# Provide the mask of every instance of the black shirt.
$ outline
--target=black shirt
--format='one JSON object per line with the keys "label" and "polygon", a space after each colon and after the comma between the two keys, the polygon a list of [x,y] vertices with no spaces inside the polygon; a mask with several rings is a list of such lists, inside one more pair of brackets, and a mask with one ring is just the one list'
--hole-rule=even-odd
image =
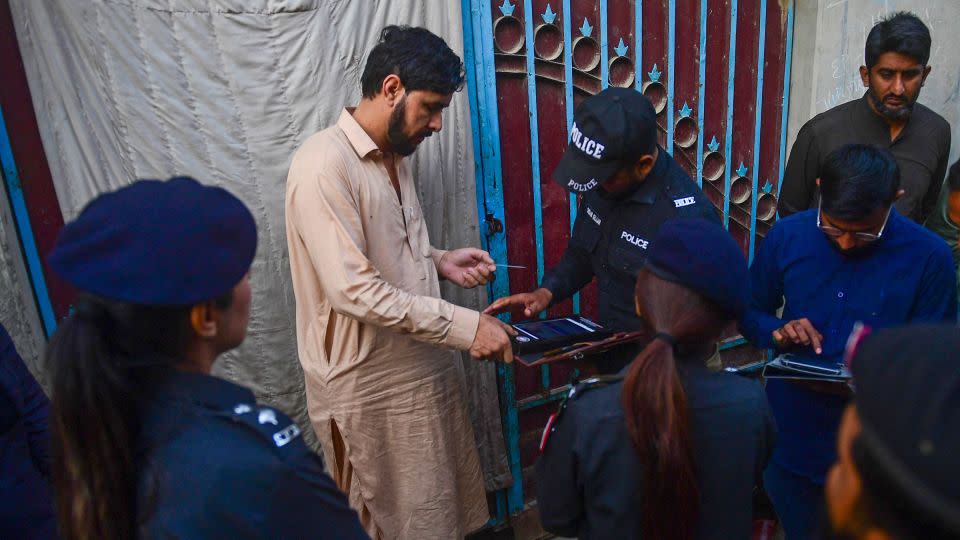
{"label": "black shirt", "polygon": [[844,145],[853,143],[868,144],[888,149],[894,156],[900,168],[902,188],[906,194],[896,203],[897,211],[921,224],[934,208],[946,173],[951,143],[950,126],[944,118],[917,102],[906,124],[895,140],[890,140],[890,128],[886,121],[872,110],[865,97],[842,104],[814,117],[802,127],[792,148],[784,173],[778,210],[781,217],[818,206],[816,183],[821,166],[830,152]]}
{"label": "black shirt", "polygon": [[546,273],[541,286],[553,292],[552,303],[560,302],[576,293],[596,276],[598,281],[599,323],[614,331],[635,331],[641,328],[641,322],[635,313],[634,294],[636,277],[645,260],[650,241],[664,222],[675,217],[702,217],[719,223],[717,212],[699,188],[662,147],[653,169],[637,190],[621,201],[605,199],[595,189],[583,195],[568,246],[559,263]]}
{"label": "black shirt", "polygon": [[[558,535],[589,539],[611,539],[624,540],[640,538],[641,523],[640,502],[644,472],[629,435],[621,402],[623,380],[591,389],[588,383],[574,387],[562,413],[554,422],[536,467],[538,502],[541,523],[545,530]],[[700,512],[697,538],[723,540],[751,538],[753,488],[758,484],[774,443],[774,426],[760,382],[728,373],[711,371],[698,360],[678,360],[680,377],[686,393],[700,493]],[[669,519],[669,516],[650,516],[651,519]]]}
{"label": "black shirt", "polygon": [[48,430],[49,400],[19,355],[11,338],[4,327],[0,324],[0,538],[35,539],[57,538],[54,505],[50,486],[51,450]]}
{"label": "black shirt", "polygon": [[249,390],[213,376],[178,371],[170,373],[146,404],[142,429],[140,491],[141,536],[148,538],[302,538],[367,539],[356,514],[349,506],[344,495],[324,471],[321,459],[304,444],[298,426],[280,412],[256,405],[254,396]]}

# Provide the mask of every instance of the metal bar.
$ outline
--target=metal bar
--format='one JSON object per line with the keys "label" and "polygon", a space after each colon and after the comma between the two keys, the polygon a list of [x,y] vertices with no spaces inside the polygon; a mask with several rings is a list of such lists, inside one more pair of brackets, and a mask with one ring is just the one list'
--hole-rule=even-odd
{"label": "metal bar", "polygon": [[696,173],[696,179],[698,186],[702,187],[703,179],[702,173],[703,165],[703,145],[704,131],[705,97],[706,46],[707,34],[706,30],[707,26],[708,12],[707,5],[709,0],[700,0],[701,11],[700,16],[699,67],[698,105],[697,120],[698,125]]}
{"label": "metal bar", "polygon": [[0,161],[10,204],[32,287],[33,294],[43,325],[46,337],[50,337],[56,329],[57,324],[39,253],[34,236],[18,170],[15,161],[2,107],[0,107]]}
{"label": "metal bar", "polygon": [[608,23],[607,19],[608,15],[608,0],[600,0],[600,46],[601,58],[600,62],[601,68],[601,88],[604,89],[608,87],[609,83],[609,60]]}
{"label": "metal bar", "polygon": [[534,52],[534,16],[532,6],[532,0],[524,0],[524,19],[526,46],[526,59],[529,121],[530,131],[532,186],[535,240],[536,248],[536,261],[537,283],[542,282],[544,271],[544,250],[541,184],[541,174],[539,152],[538,109],[537,104],[535,63]]}
{"label": "metal bar", "polygon": [[[482,223],[486,215],[483,157],[483,148],[480,135],[481,125],[478,91],[478,78],[479,60],[475,54],[475,43],[473,14],[471,10],[471,0],[462,0],[462,12],[464,40],[464,60],[467,82],[466,86],[471,122],[471,131],[474,153],[475,191],[477,202],[478,220]],[[487,234],[480,233],[481,246],[484,250],[489,250]],[[492,296],[492,287],[487,292]]]}
{"label": "metal bar", "polygon": [[634,15],[635,33],[634,31],[635,45],[634,51],[635,59],[635,87],[638,91],[642,89],[642,77],[643,71],[642,60],[642,0],[636,0],[634,4]]}
{"label": "metal bar", "polygon": [[739,337],[729,338],[720,342],[719,346],[719,350],[725,350],[749,343],[746,339],[741,336],[737,336]]}
{"label": "metal bar", "polygon": [[548,392],[521,399],[518,402],[518,407],[520,411],[524,411],[548,404],[552,402],[558,401],[564,397],[569,391],[570,385],[568,384],[552,389]]}
{"label": "metal bar", "polygon": [[794,2],[791,0],[788,5],[786,33],[785,58],[785,68],[783,87],[783,98],[781,116],[781,125],[779,163],[779,178],[777,192],[778,200],[780,191],[782,186],[785,167],[790,91],[790,80],[791,72],[794,26]]}
{"label": "metal bar", "polygon": [[728,68],[727,111],[725,141],[725,178],[723,212],[723,222],[725,227],[729,227],[729,216],[732,158],[732,140],[734,105],[736,50],[736,37],[738,6],[738,0],[731,0],[730,38],[729,43]]}
{"label": "metal bar", "polygon": [[667,152],[673,155],[674,145],[674,126],[675,104],[675,58],[676,54],[675,47],[676,19],[676,1],[670,1],[668,12],[669,25],[668,32],[667,68],[666,72],[667,82]]}
{"label": "metal bar", "polygon": [[[574,109],[573,88],[572,36],[571,11],[571,0],[563,0],[562,9],[563,15],[564,53],[564,73],[566,122],[568,141],[572,130]],[[577,213],[577,197],[572,192],[569,196],[570,212],[570,229],[572,233]],[[573,309],[574,313],[580,313],[580,293],[575,293],[572,298]]]}
{"label": "metal bar", "polygon": [[[480,159],[483,176],[482,186],[484,218],[488,216],[499,219],[506,225],[504,212],[502,182],[502,166],[499,145],[500,138],[492,28],[491,0],[463,0],[463,10],[469,9],[470,19],[469,24],[463,24],[471,27],[470,37],[464,45],[470,44],[474,62],[477,115],[479,122],[479,149],[475,149],[475,159]],[[520,463],[518,410],[515,401],[515,385],[513,367],[500,364],[498,368],[498,379],[500,383],[502,413],[509,465],[513,481],[506,494],[507,512],[512,513],[522,511],[524,498]],[[490,234],[485,235],[488,251],[495,260],[507,260],[505,234]],[[509,278],[505,276],[490,285],[491,297],[504,296],[509,293]]]}
{"label": "metal bar", "polygon": [[764,77],[765,46],[767,14],[767,0],[760,0],[760,21],[758,43],[757,86],[755,108],[755,122],[753,167],[751,199],[751,213],[750,220],[748,260],[752,262],[755,250],[758,194],[759,178],[761,133]]}

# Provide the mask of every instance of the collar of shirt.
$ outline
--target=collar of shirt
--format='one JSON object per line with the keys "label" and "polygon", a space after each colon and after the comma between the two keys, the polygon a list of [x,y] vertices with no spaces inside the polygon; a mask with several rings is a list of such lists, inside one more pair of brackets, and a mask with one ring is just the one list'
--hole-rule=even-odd
{"label": "collar of shirt", "polygon": [[378,146],[354,118],[352,114],[355,108],[349,107],[343,110],[337,122],[337,126],[343,131],[354,150],[361,159],[368,157],[369,154],[379,150]]}
{"label": "collar of shirt", "polygon": [[665,181],[668,181],[669,177],[668,173],[670,166],[671,157],[663,149],[658,146],[658,158],[647,177],[640,185],[630,196],[627,200],[638,203],[647,204],[653,204],[657,199],[658,194]]}
{"label": "collar of shirt", "polygon": [[239,404],[246,404],[253,407],[256,403],[255,398],[250,390],[223,379],[210,375],[183,371],[171,368],[156,388],[156,397],[164,401],[172,399],[181,402],[186,402],[202,408],[217,410],[229,410]]}
{"label": "collar of shirt", "polygon": [[869,101],[869,91],[867,91],[858,102],[858,106],[854,108],[854,125],[874,131],[877,137],[886,142],[888,146],[904,138],[909,132],[911,124],[909,116],[907,122],[894,140],[890,141],[890,125],[878,114],[871,107]]}

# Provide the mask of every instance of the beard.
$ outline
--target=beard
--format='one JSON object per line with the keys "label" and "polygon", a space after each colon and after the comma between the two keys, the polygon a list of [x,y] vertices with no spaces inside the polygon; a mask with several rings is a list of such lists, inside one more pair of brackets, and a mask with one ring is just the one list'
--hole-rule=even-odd
{"label": "beard", "polygon": [[888,107],[885,103],[885,99],[893,95],[888,95],[881,98],[871,87],[868,92],[868,96],[873,104],[876,111],[885,118],[895,121],[905,119],[909,117],[916,102],[916,96],[912,99],[908,96],[904,95],[901,99],[903,100],[903,105],[897,108]]}
{"label": "beard", "polygon": [[387,141],[390,145],[392,150],[397,154],[404,157],[411,155],[423,139],[422,137],[417,140],[407,135],[404,130],[405,120],[405,107],[407,95],[404,95],[391,113],[388,123]]}

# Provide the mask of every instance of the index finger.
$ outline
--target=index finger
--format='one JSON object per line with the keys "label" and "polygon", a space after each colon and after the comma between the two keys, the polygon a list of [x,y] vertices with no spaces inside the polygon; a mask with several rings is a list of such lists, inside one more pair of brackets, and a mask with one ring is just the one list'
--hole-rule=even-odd
{"label": "index finger", "polygon": [[478,250],[479,252],[475,258],[489,265],[495,265],[494,261],[487,251],[482,250]]}
{"label": "index finger", "polygon": [[804,328],[810,338],[812,348],[813,348],[818,355],[822,352],[822,343],[823,337],[816,329],[808,319],[803,319],[799,322]]}

